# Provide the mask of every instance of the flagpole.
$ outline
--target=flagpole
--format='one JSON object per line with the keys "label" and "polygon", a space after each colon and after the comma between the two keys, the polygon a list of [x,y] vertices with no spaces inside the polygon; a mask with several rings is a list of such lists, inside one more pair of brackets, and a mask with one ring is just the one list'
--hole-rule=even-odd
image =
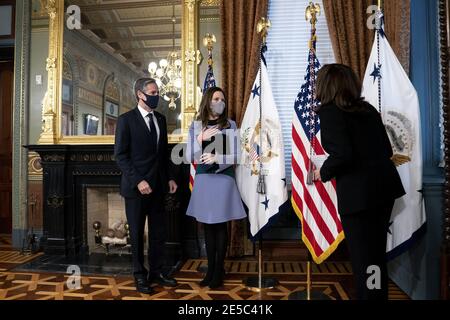
{"label": "flagpole", "polygon": [[243,282],[246,287],[250,290],[256,292],[263,292],[264,290],[268,290],[274,288],[278,284],[278,280],[276,278],[266,277],[263,276],[263,260],[262,255],[263,241],[260,233],[258,243],[259,243],[258,248],[258,277],[250,277],[246,278]]}
{"label": "flagpole", "polygon": [[313,263],[311,255],[308,250],[308,254],[306,265],[306,292],[303,290],[295,291],[288,295],[288,300],[330,300],[332,298],[321,291],[312,289],[313,284],[312,279],[311,264]]}
{"label": "flagpole", "polygon": [[[292,292],[288,297],[288,300],[332,300],[329,296],[320,291],[312,290],[311,267],[312,258],[308,248],[307,250],[306,277],[306,293],[304,290]],[[311,38],[309,42],[310,53],[316,50],[316,43],[317,39],[316,34],[316,30],[317,16],[320,15],[320,5],[310,2],[305,13],[306,20],[309,20],[311,24]],[[314,125],[311,130],[310,145],[310,157],[309,166],[306,184],[309,185],[314,185],[313,176],[313,171],[312,158],[314,150],[314,141],[313,136],[316,132]],[[315,77],[315,69],[312,64],[310,67],[310,76],[312,84],[312,88],[313,96],[312,101],[315,101],[315,85],[314,81]]]}
{"label": "flagpole", "polygon": [[[268,289],[272,289],[274,287],[278,284],[278,280],[274,278],[263,277],[263,264],[262,253],[263,243],[262,234],[263,230],[261,230],[259,235],[258,262],[258,277],[250,277],[244,280],[246,287],[253,291],[257,292],[261,292]],[[261,99],[262,93],[261,58],[264,49],[266,45],[266,40],[268,31],[271,26],[270,20],[262,17],[257,25],[257,30],[261,37],[262,41],[261,48],[259,54],[260,55],[259,60],[260,85],[261,91],[259,105],[260,112],[259,125],[260,145],[262,150],[262,103]],[[266,194],[266,189],[264,177],[263,170],[262,162],[260,160],[260,167],[259,178],[258,182],[257,189],[258,194]]]}
{"label": "flagpole", "polygon": [[[377,52],[378,68],[381,69],[380,47],[380,29],[381,31],[383,27],[382,14],[382,0],[378,0],[378,11],[376,15],[376,32]],[[378,109],[380,114],[382,114],[382,100],[381,83],[381,79],[382,79],[381,75],[380,75],[377,80],[378,86]]]}

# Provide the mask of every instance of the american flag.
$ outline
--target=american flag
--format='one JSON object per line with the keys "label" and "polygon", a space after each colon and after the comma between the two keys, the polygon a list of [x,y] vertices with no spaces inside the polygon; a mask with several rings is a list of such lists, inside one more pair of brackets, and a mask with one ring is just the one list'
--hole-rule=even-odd
{"label": "american flag", "polygon": [[[213,65],[212,50],[209,50],[208,61],[208,68],[205,79],[204,84],[203,92],[206,92],[207,89],[216,86],[216,83],[213,70]],[[194,184],[197,163],[192,163],[190,166],[190,172],[189,187],[191,191],[192,191]]]}
{"label": "american flag", "polygon": [[315,51],[315,42],[312,43],[308,59],[308,65],[305,80],[295,102],[295,110],[293,118],[292,139],[292,194],[291,201],[294,209],[301,221],[302,227],[302,240],[308,248],[314,261],[319,264],[326,260],[337,247],[344,237],[340,219],[337,209],[336,182],[323,183],[318,180],[312,184],[307,184],[307,179],[310,168],[315,169],[310,161],[313,154],[317,156],[325,156],[325,152],[321,145],[320,132],[320,120],[313,108],[318,104],[315,98],[315,87],[316,75],[320,67]]}
{"label": "american flag", "polygon": [[196,170],[197,164],[195,163],[191,163],[190,168],[190,175],[189,184],[189,188],[192,192],[193,189],[194,183],[194,181]]}
{"label": "american flag", "polygon": [[212,50],[209,50],[208,53],[208,68],[207,73],[205,78],[203,92],[205,92],[208,88],[215,87],[216,85],[216,83],[213,70],[213,63]]}
{"label": "american flag", "polygon": [[251,162],[258,160],[260,155],[260,146],[255,143],[251,146],[249,154],[249,158]]}

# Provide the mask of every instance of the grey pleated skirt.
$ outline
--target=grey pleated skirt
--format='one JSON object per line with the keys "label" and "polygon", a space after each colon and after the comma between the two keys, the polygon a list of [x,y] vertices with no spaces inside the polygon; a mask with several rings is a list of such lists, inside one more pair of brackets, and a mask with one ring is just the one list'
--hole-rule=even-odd
{"label": "grey pleated skirt", "polygon": [[210,224],[220,223],[246,218],[246,213],[234,178],[224,174],[197,174],[195,177],[194,185],[186,214],[195,218],[198,222]]}

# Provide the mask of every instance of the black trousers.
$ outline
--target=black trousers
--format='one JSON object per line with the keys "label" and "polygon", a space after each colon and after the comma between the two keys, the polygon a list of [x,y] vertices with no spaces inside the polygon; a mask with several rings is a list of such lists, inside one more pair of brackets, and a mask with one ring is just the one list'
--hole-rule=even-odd
{"label": "black trousers", "polygon": [[[349,250],[352,267],[355,280],[357,299],[362,300],[388,300],[388,281],[386,251],[387,234],[394,201],[390,201],[382,205],[363,211],[348,215],[342,215],[341,218],[343,228]],[[376,273],[371,266],[378,267],[380,277],[379,282],[381,285],[378,289],[373,286],[376,282],[373,277]]]}
{"label": "black trousers", "polygon": [[[136,278],[146,278],[148,274],[155,275],[160,273],[164,265],[164,247],[166,239],[166,222],[163,205],[163,193],[154,189],[152,194],[135,198],[125,198],[126,215],[130,229],[130,234],[132,250],[133,269],[133,273]],[[144,265],[144,234],[146,217],[148,225],[148,263],[150,268],[149,272]]]}

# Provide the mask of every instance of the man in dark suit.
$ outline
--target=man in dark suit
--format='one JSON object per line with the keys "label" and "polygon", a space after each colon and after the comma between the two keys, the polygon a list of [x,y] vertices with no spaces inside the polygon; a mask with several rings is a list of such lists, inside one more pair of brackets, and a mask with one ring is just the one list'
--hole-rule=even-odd
{"label": "man in dark suit", "polygon": [[[166,230],[166,223],[163,206],[164,195],[168,192],[175,194],[177,187],[172,173],[168,150],[167,127],[165,117],[154,110],[158,105],[159,95],[158,87],[154,79],[148,78],[141,78],[135,82],[134,91],[138,104],[136,108],[122,115],[118,119],[115,140],[115,157],[118,165],[122,172],[120,193],[125,199],[127,220],[130,227],[133,265],[133,271],[137,291],[148,294],[152,292],[150,284],[154,282],[166,286],[177,286],[176,280],[169,278],[162,273]],[[149,244],[148,257],[150,272],[144,267],[144,241],[143,241],[146,217],[148,221]]]}

